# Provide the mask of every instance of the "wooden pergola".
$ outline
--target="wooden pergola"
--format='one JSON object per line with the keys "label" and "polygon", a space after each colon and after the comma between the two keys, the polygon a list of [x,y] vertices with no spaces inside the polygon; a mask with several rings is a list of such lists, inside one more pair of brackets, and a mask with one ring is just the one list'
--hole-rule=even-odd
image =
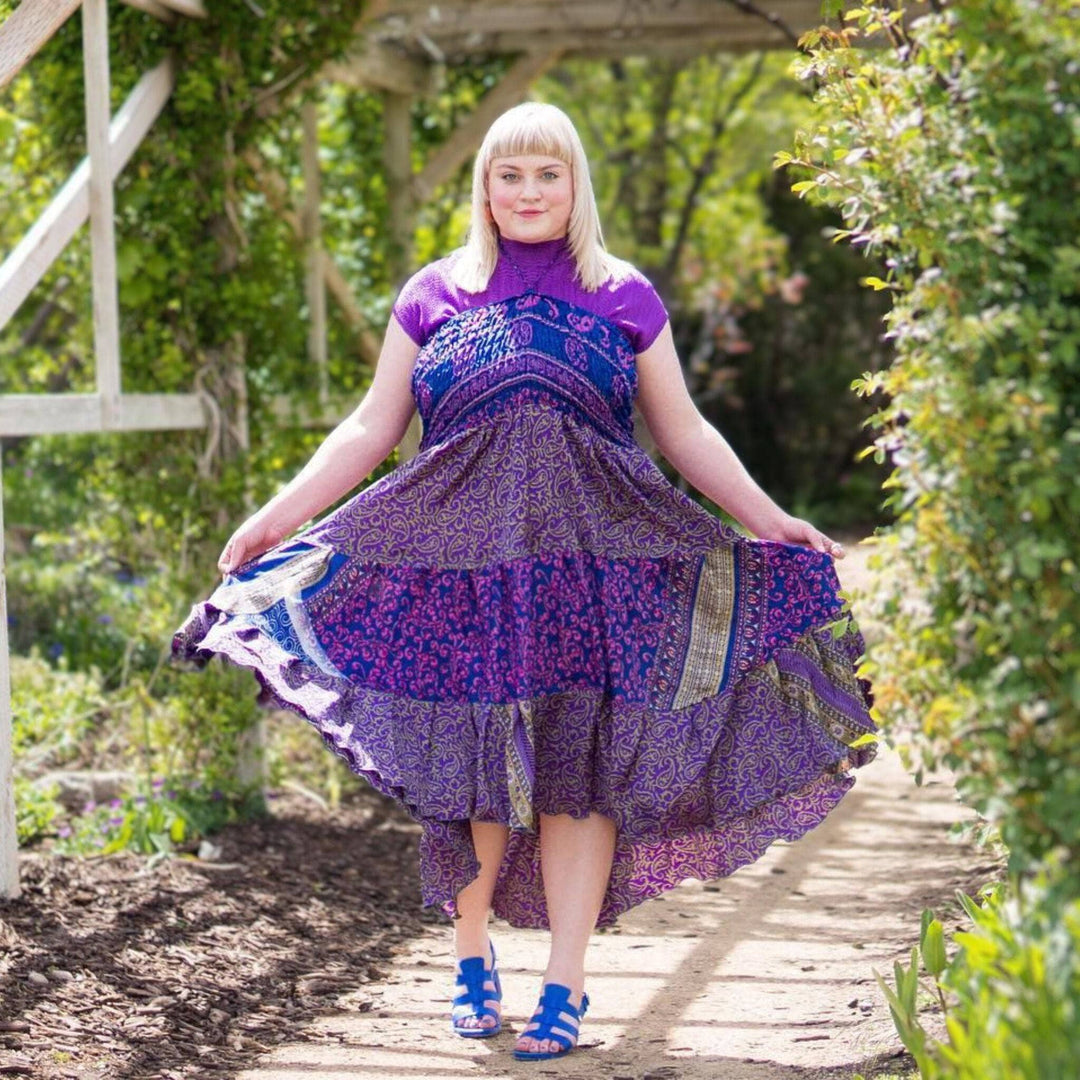
{"label": "wooden pergola", "polygon": [[381,16],[373,20],[367,37],[419,63],[466,63],[479,54],[552,52],[588,58],[646,55],[691,56],[714,52],[734,53],[792,46],[797,35],[821,22],[819,0],[549,0],[522,0],[513,4],[496,0],[389,0]]}
{"label": "wooden pergola", "polygon": [[[681,56],[793,47],[798,34],[820,23],[819,0],[525,0],[517,3],[488,0],[371,0],[354,29],[356,45],[350,54],[320,71],[315,81],[380,91],[387,123],[384,163],[391,199],[391,234],[400,274],[408,265],[414,211],[472,155],[495,116],[525,97],[533,80],[562,57]],[[0,262],[0,328],[5,326],[85,223],[91,230],[95,392],[79,394],[0,395],[0,436],[203,428],[211,422],[210,410],[200,394],[125,394],[122,387],[114,222],[113,184],[171,95],[182,58],[170,55],[141,78],[115,116],[111,114],[106,0],[24,0],[0,28],[0,91],[6,86],[68,19],[82,7],[88,154],[19,244]],[[302,206],[292,206],[286,183],[252,152],[247,156],[268,200],[304,243],[311,322],[308,350],[321,376],[322,423],[335,422],[326,379],[326,298],[334,299],[355,334],[359,354],[373,365],[380,345],[335,261],[320,245],[318,172],[314,105],[303,108],[305,195]],[[411,163],[410,110],[414,99],[433,93],[439,66],[464,64],[495,54],[515,54],[515,63],[417,173]],[[0,507],[0,897],[20,896],[15,823],[6,604]],[[204,0],[124,0],[153,19],[205,18]],[[414,450],[419,430],[415,424],[401,447],[405,457]],[[294,94],[311,86],[297,83],[280,92]]]}

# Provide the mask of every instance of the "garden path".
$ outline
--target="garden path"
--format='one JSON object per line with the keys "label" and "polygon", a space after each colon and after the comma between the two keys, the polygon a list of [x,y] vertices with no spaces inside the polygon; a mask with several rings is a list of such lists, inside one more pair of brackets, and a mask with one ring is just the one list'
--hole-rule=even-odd
{"label": "garden path", "polygon": [[[355,1080],[392,1077],[425,1080],[546,1075],[594,1080],[713,1080],[812,1080],[902,1070],[905,1061],[874,971],[890,977],[894,960],[908,960],[924,906],[933,906],[948,928],[962,920],[953,890],[975,891],[996,869],[989,855],[948,837],[951,824],[974,816],[957,801],[949,773],[933,774],[919,788],[904,770],[896,753],[883,745],[877,759],[858,773],[857,783],[827,820],[795,843],[776,842],[758,862],[717,883],[689,882],[623,916],[618,927],[595,935],[589,958],[591,1009],[583,1024],[581,1048],[566,1059],[539,1063],[516,1062],[509,1052],[534,1005],[546,934],[492,924],[500,959],[506,1021],[499,1037],[468,1042],[450,1033],[446,1015],[453,952],[447,927],[430,926],[400,949],[387,978],[349,992],[311,1026],[308,1043],[284,1043],[237,1076],[239,1080]],[[857,590],[865,579],[867,547],[851,545],[839,568],[844,587]],[[928,1004],[931,1031],[941,1025]]]}

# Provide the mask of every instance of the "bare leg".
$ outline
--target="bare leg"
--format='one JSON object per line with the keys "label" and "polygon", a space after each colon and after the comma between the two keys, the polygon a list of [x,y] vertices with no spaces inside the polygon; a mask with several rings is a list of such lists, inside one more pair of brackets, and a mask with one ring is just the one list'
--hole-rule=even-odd
{"label": "bare leg", "polygon": [[[575,819],[568,815],[540,815],[541,866],[551,931],[551,950],[543,981],[562,984],[570,988],[570,1004],[579,1009],[584,986],[584,963],[586,948],[597,919],[610,876],[616,833],[614,820],[594,812],[585,819]],[[539,1040],[523,1034],[517,1041],[517,1048],[532,1052],[559,1051],[560,1045],[551,1040]]]}
{"label": "bare leg", "polygon": [[[479,956],[485,958],[485,967],[489,966],[490,952],[488,933],[488,921],[497,874],[506,848],[509,831],[507,826],[497,823],[473,821],[471,825],[475,850],[480,863],[480,874],[457,896],[457,907],[460,917],[454,921],[455,948],[457,959]],[[478,1019],[472,1016],[459,1022],[460,1027],[492,1027],[496,1021],[491,1015]],[[499,1012],[499,1003],[489,999],[487,1004]],[[494,992],[494,984],[489,981],[485,987]]]}

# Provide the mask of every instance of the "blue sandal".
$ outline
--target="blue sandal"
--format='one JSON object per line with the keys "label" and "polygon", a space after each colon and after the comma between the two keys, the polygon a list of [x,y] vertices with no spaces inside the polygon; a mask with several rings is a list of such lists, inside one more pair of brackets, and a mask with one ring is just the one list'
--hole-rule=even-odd
{"label": "blue sandal", "polygon": [[[487,1001],[502,1001],[501,983],[497,969],[494,944],[490,942],[491,954],[491,970],[485,969],[483,957],[468,957],[457,962],[459,970],[455,982],[455,987],[464,989],[453,999],[451,1019],[452,1028],[455,1033],[465,1038],[486,1038],[498,1034],[501,1029],[501,1018]],[[489,1027],[459,1027],[459,1021],[474,1017],[480,1019],[486,1016],[496,1017],[496,1023]],[[489,980],[493,983],[494,991],[485,990],[485,983]]]}
{"label": "blue sandal", "polygon": [[537,1040],[550,1040],[560,1044],[561,1050],[545,1052],[531,1052],[515,1048],[513,1052],[515,1058],[521,1060],[543,1060],[563,1056],[576,1046],[580,1023],[590,1003],[587,994],[582,995],[580,1007],[576,1009],[569,1003],[570,989],[562,984],[549,983],[544,986],[537,1009],[521,1035]]}

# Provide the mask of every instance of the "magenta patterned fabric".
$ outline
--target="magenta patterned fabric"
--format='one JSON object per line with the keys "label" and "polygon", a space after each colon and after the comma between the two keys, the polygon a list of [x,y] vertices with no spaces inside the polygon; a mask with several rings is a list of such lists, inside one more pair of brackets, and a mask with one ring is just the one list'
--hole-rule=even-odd
{"label": "magenta patterned fabric", "polygon": [[441,325],[468,308],[479,308],[526,291],[540,292],[599,315],[620,327],[637,354],[649,348],[669,318],[665,306],[649,280],[632,264],[622,263],[624,274],[616,280],[613,276],[594,292],[586,292],[576,279],[576,268],[566,236],[545,241],[529,242],[500,238],[501,249],[510,258],[500,258],[486,288],[479,294],[468,294],[452,281],[451,272],[464,249],[460,248],[420,269],[404,284],[393,306],[394,316],[414,342],[422,346]]}
{"label": "magenta patterned fabric", "polygon": [[419,453],[315,525],[226,578],[175,634],[174,654],[202,664],[216,653],[255,672],[267,702],[292,710],[314,725],[329,748],[421,822],[422,900],[453,914],[455,897],[478,873],[469,819],[504,822],[513,830],[494,898],[495,913],[521,928],[548,926],[539,862],[538,814],[604,812],[618,824],[615,862],[598,925],[689,878],[717,879],[756,859],[779,837],[793,841],[820,823],[855,781],[851,771],[875,757],[870,686],[855,674],[863,639],[843,611],[832,559],[804,547],[744,538],[676,489],[632,438],[636,356],[629,333],[612,319],[555,295],[525,292],[469,307],[441,321],[417,356],[412,387],[425,430]]}

